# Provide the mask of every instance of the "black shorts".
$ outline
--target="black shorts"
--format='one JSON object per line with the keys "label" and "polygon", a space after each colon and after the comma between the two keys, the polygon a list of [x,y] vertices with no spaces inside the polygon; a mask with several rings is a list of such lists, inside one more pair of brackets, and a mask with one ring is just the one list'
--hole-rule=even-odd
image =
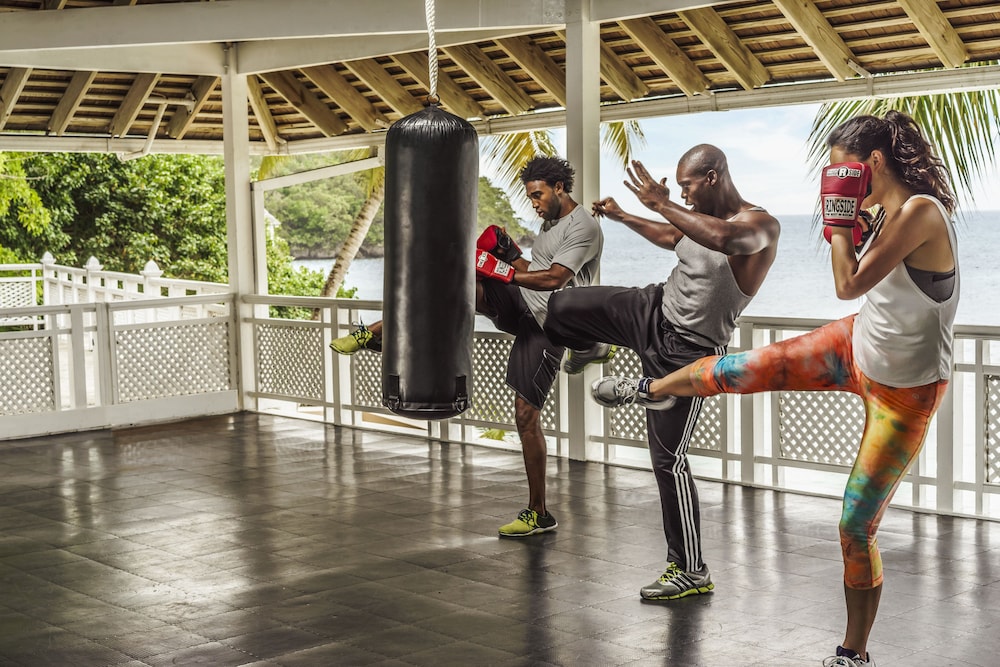
{"label": "black shorts", "polygon": [[485,313],[499,329],[515,336],[508,363],[506,382],[521,397],[536,409],[541,410],[557,375],[564,348],[553,344],[546,336],[525,303],[517,286],[493,280],[483,280],[484,302],[495,314]]}

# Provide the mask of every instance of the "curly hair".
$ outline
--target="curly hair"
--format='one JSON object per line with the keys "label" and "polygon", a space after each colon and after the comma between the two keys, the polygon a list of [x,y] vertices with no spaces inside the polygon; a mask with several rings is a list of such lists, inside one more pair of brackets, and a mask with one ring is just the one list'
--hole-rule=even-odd
{"label": "curly hair", "polygon": [[907,114],[890,109],[882,119],[869,115],[857,116],[843,123],[833,130],[827,138],[827,145],[831,148],[837,147],[848,153],[866,158],[875,150],[881,150],[886,157],[890,169],[907,185],[917,193],[933,195],[943,204],[950,214],[955,212],[956,198],[950,186],[950,174],[942,160],[933,153],[933,149],[913,119]]}
{"label": "curly hair", "polygon": [[567,193],[572,192],[574,181],[575,171],[568,161],[557,157],[537,156],[527,163],[521,171],[519,176],[522,183],[543,180],[552,188],[557,182],[563,182],[563,190]]}

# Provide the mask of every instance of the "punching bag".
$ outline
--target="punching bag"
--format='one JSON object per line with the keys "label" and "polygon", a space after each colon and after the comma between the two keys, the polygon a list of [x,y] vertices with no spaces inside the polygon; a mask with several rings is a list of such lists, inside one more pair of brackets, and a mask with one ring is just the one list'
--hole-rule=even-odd
{"label": "punching bag", "polygon": [[384,232],[385,236],[382,377],[383,404],[396,414],[419,419],[445,419],[459,414],[468,408],[472,365],[472,341],[475,313],[475,280],[474,259],[479,160],[477,132],[468,122],[433,105],[394,122],[386,136],[385,154]]}

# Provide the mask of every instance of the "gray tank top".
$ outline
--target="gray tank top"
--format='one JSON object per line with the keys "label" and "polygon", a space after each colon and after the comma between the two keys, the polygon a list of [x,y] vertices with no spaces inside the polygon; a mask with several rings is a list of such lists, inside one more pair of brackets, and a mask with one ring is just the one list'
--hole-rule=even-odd
{"label": "gray tank top", "polygon": [[[685,236],[674,246],[678,262],[663,287],[662,314],[684,339],[696,345],[712,348],[728,345],[736,325],[736,319],[753,298],[742,292],[737,283],[729,263],[729,257],[723,253],[706,248]],[[764,211],[759,206],[748,210]]]}

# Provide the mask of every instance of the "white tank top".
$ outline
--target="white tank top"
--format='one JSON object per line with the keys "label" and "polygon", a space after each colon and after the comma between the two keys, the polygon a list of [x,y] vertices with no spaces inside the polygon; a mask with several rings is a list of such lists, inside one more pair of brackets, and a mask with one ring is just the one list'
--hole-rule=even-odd
{"label": "white tank top", "polygon": [[914,387],[948,379],[952,369],[953,326],[959,298],[960,286],[957,251],[957,240],[949,214],[939,200],[929,195],[913,195],[930,200],[936,204],[945,220],[956,269],[954,290],[949,298],[939,303],[927,296],[912,280],[902,262],[868,292],[854,323],[853,348],[855,362],[863,373],[877,382],[894,387]]}

